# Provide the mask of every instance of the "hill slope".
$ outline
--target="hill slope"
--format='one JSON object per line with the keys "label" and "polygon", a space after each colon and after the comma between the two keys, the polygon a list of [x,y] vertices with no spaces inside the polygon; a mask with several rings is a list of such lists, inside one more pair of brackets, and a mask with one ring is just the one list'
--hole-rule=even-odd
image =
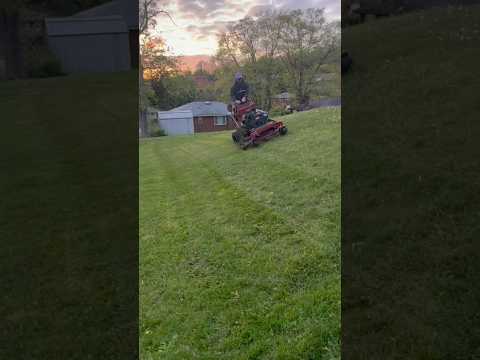
{"label": "hill slope", "polygon": [[230,132],[145,140],[140,147],[140,346],[144,359],[261,359],[334,359],[339,357],[340,313],[340,109],[323,109],[284,117],[290,131],[287,136],[274,139],[258,148],[241,152],[231,141]]}
{"label": "hill slope", "polygon": [[41,80],[25,80],[0,83],[0,147],[2,174],[0,178],[0,253],[4,255],[0,263],[2,303],[0,310],[3,336],[0,345],[0,358],[49,359],[118,359],[123,352],[131,354],[137,344],[125,340],[136,338],[136,321],[129,323],[136,314],[136,268],[137,197],[136,180],[137,164],[138,98],[137,75],[133,73],[53,78]]}
{"label": "hill slope", "polygon": [[478,61],[479,55],[480,7],[435,9],[377,21],[346,29],[342,34],[342,46],[353,54],[354,70],[343,78],[342,145],[342,190],[348,200],[343,206],[342,279],[342,301],[343,343],[347,358],[364,359],[464,359],[478,357],[479,334],[471,329],[478,329],[479,323],[475,305],[480,297],[476,279],[479,271],[478,248],[471,239],[478,238],[480,221],[477,207],[480,200],[479,167],[480,110],[478,96],[480,92]]}

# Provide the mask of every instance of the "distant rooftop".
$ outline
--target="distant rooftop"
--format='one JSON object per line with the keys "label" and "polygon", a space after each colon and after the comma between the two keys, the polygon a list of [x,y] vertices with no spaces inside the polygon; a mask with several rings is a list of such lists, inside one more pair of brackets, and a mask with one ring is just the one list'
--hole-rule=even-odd
{"label": "distant rooftop", "polygon": [[229,113],[227,109],[227,105],[223,103],[214,101],[205,101],[201,102],[191,102],[171,110],[169,111],[187,110],[191,110],[194,117],[203,116],[227,116]]}

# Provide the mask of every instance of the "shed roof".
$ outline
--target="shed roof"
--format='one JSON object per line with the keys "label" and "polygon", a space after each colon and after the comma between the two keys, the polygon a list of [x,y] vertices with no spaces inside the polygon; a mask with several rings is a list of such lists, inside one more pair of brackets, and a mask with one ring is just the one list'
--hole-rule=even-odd
{"label": "shed roof", "polygon": [[86,18],[97,17],[110,16],[114,15],[121,16],[127,24],[128,29],[139,29],[138,18],[138,0],[116,0],[82,11],[72,16],[78,18]]}
{"label": "shed roof", "polygon": [[226,116],[230,114],[227,109],[227,105],[221,102],[211,101],[206,101],[204,102],[192,102],[173,109],[169,111],[187,110],[191,110],[194,117],[203,116]]}
{"label": "shed roof", "polygon": [[50,36],[61,36],[72,35],[93,34],[116,33],[127,33],[128,30],[122,17],[118,16],[105,16],[107,17],[93,18],[76,18],[72,17],[60,18],[49,18],[45,19],[47,34]]}

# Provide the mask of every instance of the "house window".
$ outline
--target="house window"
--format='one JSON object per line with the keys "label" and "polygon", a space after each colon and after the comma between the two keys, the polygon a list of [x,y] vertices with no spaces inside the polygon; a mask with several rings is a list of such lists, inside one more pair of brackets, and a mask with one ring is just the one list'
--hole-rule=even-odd
{"label": "house window", "polygon": [[215,119],[215,126],[225,126],[226,124],[226,118],[223,116],[216,116]]}

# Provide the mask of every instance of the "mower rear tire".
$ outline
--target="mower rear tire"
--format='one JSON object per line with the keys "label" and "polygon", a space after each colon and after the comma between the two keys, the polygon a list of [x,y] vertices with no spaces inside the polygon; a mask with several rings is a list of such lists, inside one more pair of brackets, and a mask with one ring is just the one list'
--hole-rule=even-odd
{"label": "mower rear tire", "polygon": [[242,134],[240,132],[236,131],[232,133],[232,139],[234,143],[238,143],[240,142],[242,138]]}
{"label": "mower rear tire", "polygon": [[288,131],[287,127],[283,126],[285,127],[280,128],[280,132],[279,130],[280,135],[286,135]]}

